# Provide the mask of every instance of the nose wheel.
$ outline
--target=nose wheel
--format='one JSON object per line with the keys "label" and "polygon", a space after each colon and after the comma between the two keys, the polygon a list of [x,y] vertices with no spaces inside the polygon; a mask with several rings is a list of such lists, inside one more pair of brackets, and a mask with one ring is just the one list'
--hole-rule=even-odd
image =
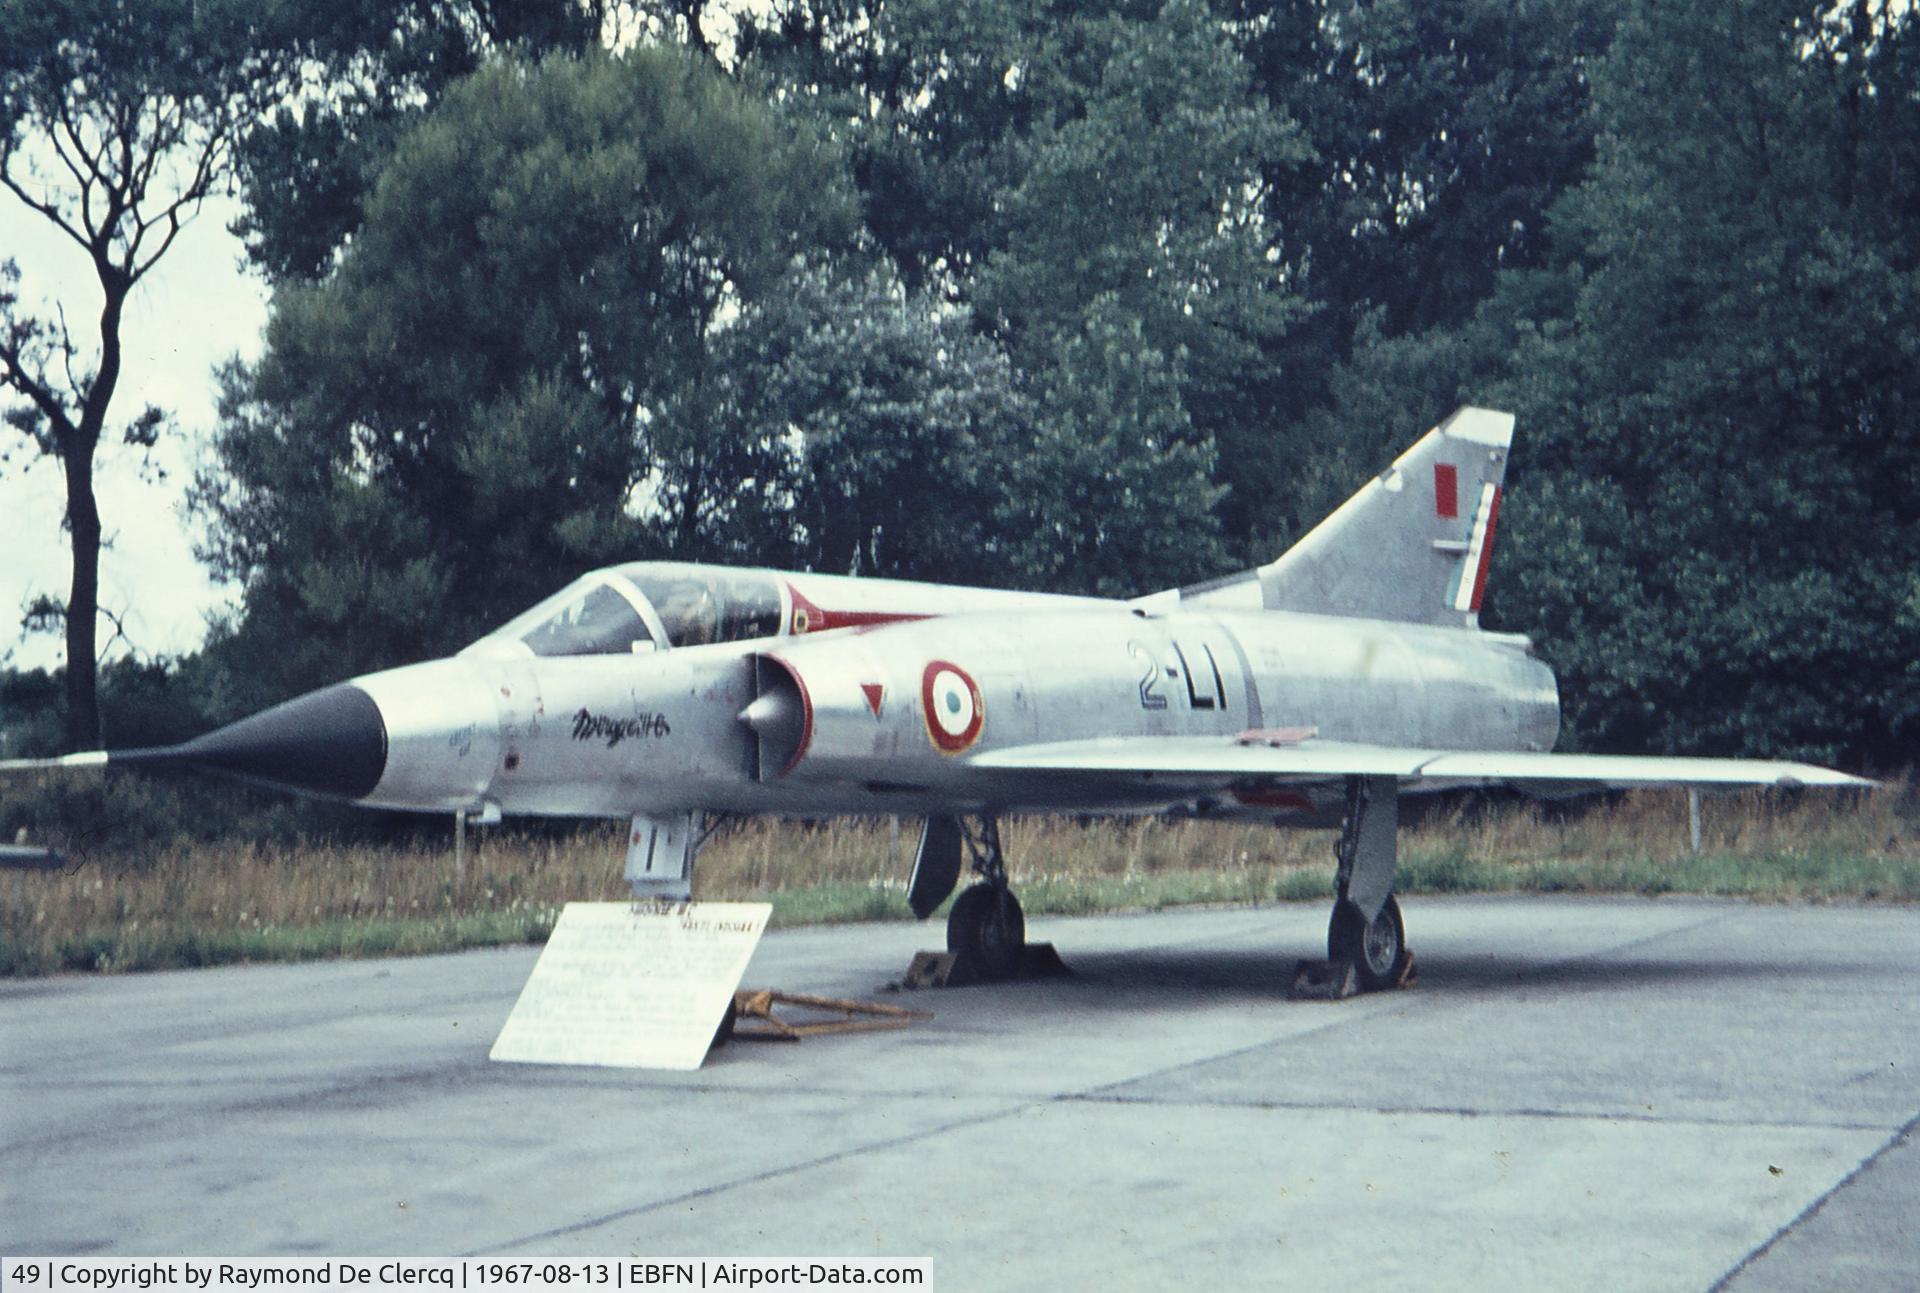
{"label": "nose wheel", "polygon": [[956,898],[950,910],[947,925],[947,948],[955,957],[955,975],[979,981],[1001,980],[1016,976],[1023,968],[1026,944],[1023,912],[1015,895],[1005,885],[982,882],[970,886]]}
{"label": "nose wheel", "polygon": [[[1051,955],[1051,947],[1028,947],[1023,910],[1010,887],[997,821],[992,815],[982,815],[976,830],[960,819],[949,819],[951,836],[946,847],[956,855],[963,841],[979,880],[959,894],[950,907],[947,924],[947,948],[953,957],[949,982],[993,982],[1053,971],[1037,969],[1036,951]],[[915,905],[917,913],[923,903],[928,910],[946,896],[933,890],[951,883],[958,870],[958,856],[949,859],[949,866],[931,867],[925,864],[932,845],[923,840],[921,861],[916,865],[915,890],[919,890],[923,871],[941,873]]]}

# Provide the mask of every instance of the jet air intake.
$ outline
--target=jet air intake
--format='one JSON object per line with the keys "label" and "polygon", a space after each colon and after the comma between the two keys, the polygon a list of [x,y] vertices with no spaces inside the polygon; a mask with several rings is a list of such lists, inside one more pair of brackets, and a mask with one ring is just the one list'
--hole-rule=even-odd
{"label": "jet air intake", "polygon": [[[921,780],[921,772],[908,772],[914,763],[938,760],[923,730],[918,689],[909,685],[902,665],[883,662],[878,653],[845,638],[799,644],[754,657],[755,696],[737,715],[753,734],[752,776],[761,783],[779,780],[884,782]],[[874,632],[876,638],[900,633],[897,628]]]}
{"label": "jet air intake", "polygon": [[754,698],[738,716],[754,733],[751,775],[758,781],[771,781],[792,771],[806,751],[812,736],[812,706],[805,685],[794,668],[775,656],[761,655],[754,656]]}

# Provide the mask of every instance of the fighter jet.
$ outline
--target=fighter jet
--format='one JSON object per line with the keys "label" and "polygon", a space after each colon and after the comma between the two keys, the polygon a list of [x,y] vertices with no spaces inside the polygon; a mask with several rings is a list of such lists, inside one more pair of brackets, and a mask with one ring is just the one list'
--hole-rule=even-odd
{"label": "fighter jet", "polygon": [[1551,795],[1614,787],[1868,786],[1865,780],[1804,763],[1552,753],[1560,715],[1555,677],[1524,636],[1480,629],[1514,417],[1469,406],[1429,432],[1275,562],[1231,577],[1123,601],[681,563],[639,562],[593,571],[452,657],[375,673],[317,691],[180,745],[0,764],[0,768],[181,767],[381,808],[460,814],[485,823],[516,815],[630,819],[626,874],[639,898],[686,900],[702,834],[726,814],[922,816],[908,905],[923,919],[946,901],[967,861],[978,878],[950,906],[946,940],[964,974],[989,980],[1016,972],[1024,949],[1024,917],[1011,887],[997,823],[1009,813],[1176,814],[1336,829],[1336,896],[1328,932],[1329,959],[1371,990],[1396,983],[1407,963],[1404,921],[1393,892],[1400,795],[1500,784]]}

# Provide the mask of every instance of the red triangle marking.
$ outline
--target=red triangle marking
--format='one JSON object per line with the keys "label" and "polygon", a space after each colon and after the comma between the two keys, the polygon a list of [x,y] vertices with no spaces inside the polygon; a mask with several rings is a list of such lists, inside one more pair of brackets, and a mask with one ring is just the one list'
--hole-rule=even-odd
{"label": "red triangle marking", "polygon": [[879,684],[861,684],[861,689],[867,701],[868,706],[875,717],[879,717],[885,688]]}

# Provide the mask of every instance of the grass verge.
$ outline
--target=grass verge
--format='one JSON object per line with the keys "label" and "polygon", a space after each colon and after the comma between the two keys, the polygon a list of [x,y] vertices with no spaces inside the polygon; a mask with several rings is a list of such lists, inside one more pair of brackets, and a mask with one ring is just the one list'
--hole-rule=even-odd
{"label": "grass verge", "polygon": [[[490,835],[456,877],[449,849],[387,849],[319,843],[294,846],[180,846],[142,857],[87,857],[67,873],[0,873],[0,975],[137,970],[240,962],[404,955],[543,940],[567,900],[620,900],[623,831],[609,827],[560,838]],[[1707,801],[1703,852],[1689,850],[1684,796],[1648,792],[1563,817],[1528,805],[1458,808],[1407,824],[1402,833],[1399,892],[1691,893],[1773,900],[1920,901],[1920,796],[1908,787],[1860,795],[1742,795]],[[1332,892],[1331,835],[1255,826],[1145,820],[1080,824],[1058,818],[1009,821],[1004,835],[1023,905],[1033,915],[1329,898]],[[908,918],[904,892],[917,824],[881,821],[803,825],[754,821],[722,832],[701,856],[701,897],[772,901],[776,926]]]}

